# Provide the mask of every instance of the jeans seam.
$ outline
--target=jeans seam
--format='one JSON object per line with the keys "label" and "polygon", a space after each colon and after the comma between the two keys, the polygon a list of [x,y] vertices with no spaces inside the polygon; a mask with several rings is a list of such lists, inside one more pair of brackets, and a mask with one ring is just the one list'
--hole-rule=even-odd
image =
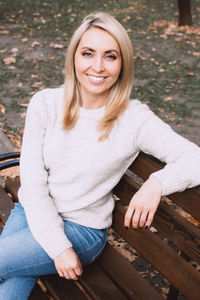
{"label": "jeans seam", "polygon": [[[41,262],[37,264],[31,264],[27,265],[22,268],[15,269],[15,272],[18,272],[20,270],[24,270],[30,267],[30,266],[33,267],[36,265],[38,266],[38,265],[42,266],[40,265],[45,264],[49,262]],[[3,275],[5,276],[0,277],[0,283],[2,278],[8,276],[6,275],[10,273],[8,272]],[[30,276],[40,276],[38,275],[23,275],[23,277]],[[14,276],[10,276],[7,278],[9,278]],[[5,280],[7,279],[3,279],[3,281]],[[50,261],[49,263],[51,263]],[[16,276],[18,276],[17,274]]]}
{"label": "jeans seam", "polygon": [[105,240],[102,246],[99,251],[95,254],[91,260],[91,263],[101,254],[105,246],[107,240],[105,238]]}
{"label": "jeans seam", "polygon": [[103,242],[102,246],[98,252],[94,255],[91,261],[91,263],[100,255],[104,248],[107,241],[107,237],[108,229],[107,230],[106,235]]}
{"label": "jeans seam", "polygon": [[[90,250],[91,249],[98,244],[96,243],[96,244],[91,245],[93,246],[88,247],[81,251],[77,252],[77,255],[81,255],[80,254],[85,252],[86,251]],[[105,239],[104,237],[103,245],[100,250],[99,250],[97,254],[96,253],[94,257],[96,257],[103,248],[104,247],[107,240],[107,233]],[[101,242],[102,242],[102,237],[101,239],[98,243]],[[107,231],[108,233],[108,230]]]}

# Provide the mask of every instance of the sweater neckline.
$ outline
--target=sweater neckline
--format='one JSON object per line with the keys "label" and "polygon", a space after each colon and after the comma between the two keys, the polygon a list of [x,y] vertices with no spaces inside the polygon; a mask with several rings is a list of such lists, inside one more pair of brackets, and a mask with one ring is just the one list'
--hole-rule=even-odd
{"label": "sweater neckline", "polygon": [[86,109],[81,106],[80,105],[79,116],[91,119],[98,119],[102,117],[105,111],[105,106],[103,106],[97,109]]}

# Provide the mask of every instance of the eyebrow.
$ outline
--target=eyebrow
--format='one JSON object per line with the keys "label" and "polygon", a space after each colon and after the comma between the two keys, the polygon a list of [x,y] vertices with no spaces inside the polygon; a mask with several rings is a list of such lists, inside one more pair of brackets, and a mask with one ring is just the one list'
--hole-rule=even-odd
{"label": "eyebrow", "polygon": [[[115,52],[119,55],[118,51],[115,49],[111,49],[107,50],[103,53],[107,53],[106,54],[111,52]],[[89,47],[85,46],[80,49],[86,49],[90,51],[95,52],[95,50]]]}

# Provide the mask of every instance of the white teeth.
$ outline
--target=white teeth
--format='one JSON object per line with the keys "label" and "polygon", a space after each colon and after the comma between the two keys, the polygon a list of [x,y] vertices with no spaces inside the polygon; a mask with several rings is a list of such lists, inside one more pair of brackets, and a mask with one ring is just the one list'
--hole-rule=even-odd
{"label": "white teeth", "polygon": [[106,77],[101,77],[87,76],[92,80],[90,81],[96,82],[100,82],[104,80],[105,78]]}

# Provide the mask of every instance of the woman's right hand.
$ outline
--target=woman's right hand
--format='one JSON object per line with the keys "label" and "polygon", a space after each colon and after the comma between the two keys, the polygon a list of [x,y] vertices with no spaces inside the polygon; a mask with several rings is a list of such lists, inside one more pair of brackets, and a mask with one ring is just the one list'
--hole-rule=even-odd
{"label": "woman's right hand", "polygon": [[81,275],[83,271],[81,263],[78,256],[75,252],[72,247],[70,247],[64,251],[59,255],[55,257],[54,261],[56,269],[60,277],[64,277],[67,279],[69,279],[78,280],[78,276],[80,276]]}

